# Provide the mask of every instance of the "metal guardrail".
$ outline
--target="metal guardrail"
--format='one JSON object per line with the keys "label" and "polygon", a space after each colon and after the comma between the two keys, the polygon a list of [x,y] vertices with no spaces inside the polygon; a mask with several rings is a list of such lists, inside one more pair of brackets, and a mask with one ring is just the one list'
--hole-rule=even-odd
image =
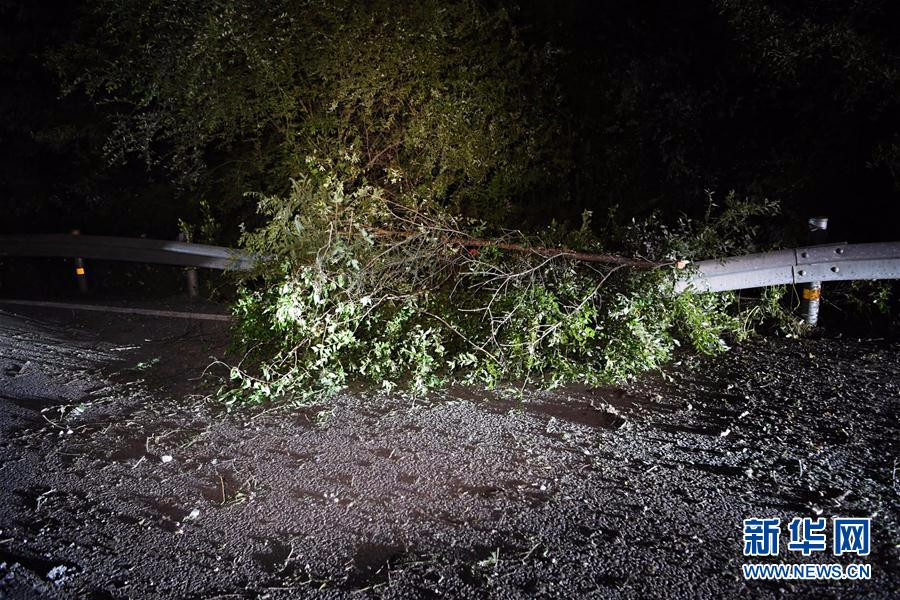
{"label": "metal guardrail", "polygon": [[[688,276],[679,278],[675,286],[676,291],[715,292],[788,284],[801,284],[816,281],[875,279],[900,279],[900,242],[859,244],[830,244],[698,262],[689,266]],[[242,271],[252,270],[258,259],[243,251],[223,247],[163,240],[83,235],[49,234],[45,235],[0,235],[0,256],[82,258],[152,263],[201,268]]]}
{"label": "metal guardrail", "polygon": [[217,246],[151,239],[84,235],[49,234],[45,235],[0,235],[0,256],[81,258],[150,263],[223,270],[243,271],[252,269],[256,261],[253,256],[241,251]]}
{"label": "metal guardrail", "polygon": [[679,294],[688,291],[703,292],[713,292],[789,284],[800,284],[818,281],[900,279],[900,242],[859,244],[830,244],[698,262],[691,265],[689,274],[676,282],[675,289]]}

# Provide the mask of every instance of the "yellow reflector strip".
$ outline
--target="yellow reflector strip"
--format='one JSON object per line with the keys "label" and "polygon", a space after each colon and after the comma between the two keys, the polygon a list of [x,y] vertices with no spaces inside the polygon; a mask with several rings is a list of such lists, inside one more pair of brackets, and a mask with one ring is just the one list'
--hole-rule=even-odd
{"label": "yellow reflector strip", "polygon": [[802,293],[803,299],[808,301],[819,300],[821,296],[821,290],[817,289],[803,288]]}
{"label": "yellow reflector strip", "polygon": [[76,267],[75,271],[77,276],[84,276],[85,274],[85,268],[83,267]]}

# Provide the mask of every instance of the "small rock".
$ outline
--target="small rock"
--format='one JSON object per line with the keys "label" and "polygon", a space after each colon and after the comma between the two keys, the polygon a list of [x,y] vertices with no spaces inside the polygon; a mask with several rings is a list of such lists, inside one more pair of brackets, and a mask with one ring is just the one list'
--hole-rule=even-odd
{"label": "small rock", "polygon": [[730,428],[728,428],[720,432],[719,437],[727,437],[731,432]]}
{"label": "small rock", "polygon": [[170,455],[163,455],[160,460],[164,463],[168,463],[173,461],[174,460],[172,456]]}
{"label": "small rock", "polygon": [[851,493],[851,491],[850,490],[846,490],[843,492],[833,500],[836,505],[841,503],[844,502]]}
{"label": "small rock", "polygon": [[47,578],[57,584],[61,584],[66,580],[66,576],[67,568],[65,565],[59,565],[50,569],[47,575]]}

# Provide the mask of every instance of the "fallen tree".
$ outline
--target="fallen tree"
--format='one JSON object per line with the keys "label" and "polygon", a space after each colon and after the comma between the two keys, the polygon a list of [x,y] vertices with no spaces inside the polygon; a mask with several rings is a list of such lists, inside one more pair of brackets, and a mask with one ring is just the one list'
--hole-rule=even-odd
{"label": "fallen tree", "polygon": [[[287,197],[259,196],[259,208],[266,225],[244,235],[243,243],[249,251],[274,257],[244,280],[235,310],[238,324],[235,339],[244,359],[230,369],[233,384],[222,391],[228,401],[281,399],[302,402],[336,392],[354,380],[419,393],[450,382],[477,383],[491,387],[537,383],[546,386],[575,381],[590,384],[618,381],[668,360],[677,346],[686,343],[700,353],[714,353],[726,348],[723,335],[742,336],[747,323],[730,310],[732,295],[676,295],[673,290],[674,255],[684,256],[688,243],[709,242],[711,223],[685,224],[680,232],[658,232],[652,245],[646,231],[636,229],[630,249],[650,247],[655,255],[635,258],[603,251],[602,239],[592,231],[587,214],[580,228],[559,227],[530,235],[455,216],[435,204],[409,196],[389,199],[383,189],[363,185],[355,188],[335,178],[301,178]],[[736,202],[725,210],[764,214],[771,206],[754,208]],[[730,216],[718,222],[753,229],[748,220]]]}

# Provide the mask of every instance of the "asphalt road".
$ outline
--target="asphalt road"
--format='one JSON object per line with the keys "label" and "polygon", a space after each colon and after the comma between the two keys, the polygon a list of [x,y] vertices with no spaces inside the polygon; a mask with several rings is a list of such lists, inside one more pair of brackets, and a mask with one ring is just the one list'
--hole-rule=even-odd
{"label": "asphalt road", "polygon": [[[475,389],[453,389],[426,399],[352,393],[304,409],[251,408],[230,411],[207,398],[222,370],[205,368],[225,351],[226,323],[40,309],[2,309],[0,325],[0,598],[414,597],[785,598],[891,598],[900,595],[900,419],[900,341],[825,334],[815,339],[759,338],[710,360],[685,357],[658,373],[621,387],[527,392],[520,401]],[[807,557],[787,549],[788,531],[784,527],[779,556],[755,560],[743,556],[743,518],[871,517],[871,555],[860,557],[819,552]],[[872,580],[746,582],[740,567],[753,562],[871,564]]]}

